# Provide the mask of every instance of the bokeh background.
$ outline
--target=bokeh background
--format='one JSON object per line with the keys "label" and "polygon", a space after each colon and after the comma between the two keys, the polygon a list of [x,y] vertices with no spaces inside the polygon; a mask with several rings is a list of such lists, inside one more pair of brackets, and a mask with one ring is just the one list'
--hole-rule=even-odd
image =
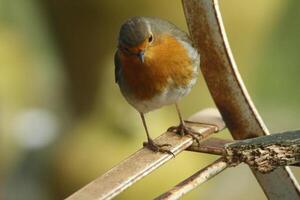
{"label": "bokeh background", "polygon": [[[63,199],[109,169],[114,165],[141,147],[145,134],[138,113],[126,103],[114,81],[113,55],[117,42],[118,29],[123,21],[130,17],[138,15],[155,16],[170,20],[183,29],[187,30],[180,0],[143,1],[135,0],[126,1],[82,0],[0,0],[0,199],[7,200],[23,199],[38,200]],[[271,131],[276,132],[300,128],[300,61],[300,1],[296,0],[257,0],[249,1],[228,0],[219,2],[230,43],[241,74],[259,112]],[[213,161],[215,156],[186,152],[148,176],[120,195],[115,199],[150,199],[162,193],[186,177]],[[227,170],[199,188],[187,195],[184,199],[266,199],[262,191],[247,166],[242,165]],[[180,103],[185,118],[201,109],[215,106],[201,76],[200,80],[190,95]],[[169,106],[146,115],[152,136],[156,137],[170,126],[179,123],[173,106]],[[293,168],[297,178],[300,178],[300,171]],[[224,131],[222,135],[230,139],[228,132]]]}

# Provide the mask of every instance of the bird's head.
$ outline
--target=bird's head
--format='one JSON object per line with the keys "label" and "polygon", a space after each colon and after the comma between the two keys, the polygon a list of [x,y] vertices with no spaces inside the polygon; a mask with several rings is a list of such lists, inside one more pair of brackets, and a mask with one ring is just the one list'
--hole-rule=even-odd
{"label": "bird's head", "polygon": [[149,21],[148,22],[146,18],[140,17],[135,17],[126,21],[121,27],[119,35],[119,42],[118,47],[120,51],[124,54],[128,56],[135,56],[138,60],[139,58],[140,62],[144,63],[145,55],[147,49],[153,45],[155,38],[155,36],[152,31],[151,28]]}

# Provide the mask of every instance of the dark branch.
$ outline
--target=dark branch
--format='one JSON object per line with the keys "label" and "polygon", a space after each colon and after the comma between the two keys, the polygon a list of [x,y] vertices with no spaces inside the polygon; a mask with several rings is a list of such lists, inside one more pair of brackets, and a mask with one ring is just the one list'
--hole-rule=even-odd
{"label": "dark branch", "polygon": [[280,166],[294,165],[296,166],[300,164],[300,130],[296,131],[292,131],[264,136],[256,138],[244,140],[232,143],[225,145],[226,155],[228,162],[231,166],[235,166],[242,162],[246,163],[253,168],[263,173],[269,172]]}

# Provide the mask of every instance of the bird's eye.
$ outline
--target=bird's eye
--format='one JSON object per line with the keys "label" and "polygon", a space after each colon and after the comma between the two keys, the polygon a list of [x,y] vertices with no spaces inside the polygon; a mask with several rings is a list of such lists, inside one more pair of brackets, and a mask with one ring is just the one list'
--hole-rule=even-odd
{"label": "bird's eye", "polygon": [[153,40],[153,35],[150,35],[149,39],[148,37],[148,41],[150,44]]}

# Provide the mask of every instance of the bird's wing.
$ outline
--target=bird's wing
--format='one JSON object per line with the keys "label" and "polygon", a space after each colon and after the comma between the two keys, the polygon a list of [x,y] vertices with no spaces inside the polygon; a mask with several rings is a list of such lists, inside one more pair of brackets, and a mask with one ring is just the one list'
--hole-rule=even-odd
{"label": "bird's wing", "polygon": [[120,75],[121,65],[121,64],[118,51],[117,50],[114,57],[115,69],[115,83],[118,83]]}

